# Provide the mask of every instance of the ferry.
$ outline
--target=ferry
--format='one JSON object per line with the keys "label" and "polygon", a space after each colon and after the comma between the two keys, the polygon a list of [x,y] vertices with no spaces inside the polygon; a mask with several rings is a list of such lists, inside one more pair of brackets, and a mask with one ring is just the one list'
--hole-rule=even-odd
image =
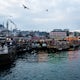
{"label": "ferry", "polygon": [[14,53],[15,54],[13,50],[14,50],[12,45],[12,48],[11,46],[7,46],[6,42],[5,44],[5,39],[7,38],[4,37],[0,37],[0,66],[6,65],[12,62],[14,57]]}

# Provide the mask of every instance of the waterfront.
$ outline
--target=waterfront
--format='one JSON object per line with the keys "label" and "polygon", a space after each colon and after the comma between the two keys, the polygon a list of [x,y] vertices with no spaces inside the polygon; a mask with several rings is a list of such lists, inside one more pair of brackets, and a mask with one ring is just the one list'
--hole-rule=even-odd
{"label": "waterfront", "polygon": [[47,52],[39,51],[37,55],[37,53],[26,53],[22,55],[19,55],[11,66],[9,66],[9,68],[0,71],[0,80],[80,80],[80,68],[79,70],[80,66],[80,50],[76,50],[74,51],[63,51],[54,53],[50,52]]}

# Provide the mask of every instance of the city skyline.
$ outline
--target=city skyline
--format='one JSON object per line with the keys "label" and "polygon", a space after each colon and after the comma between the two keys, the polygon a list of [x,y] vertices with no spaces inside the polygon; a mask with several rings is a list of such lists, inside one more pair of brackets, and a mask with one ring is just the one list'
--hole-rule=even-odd
{"label": "city skyline", "polygon": [[[7,20],[10,19],[16,24],[18,29],[23,30],[27,30],[32,31],[30,30],[36,31],[34,30],[39,31],[37,30],[42,31],[47,31],[49,32],[53,30],[54,29],[68,29],[72,31],[79,31],[80,33],[80,9],[79,11],[80,7],[80,1],[78,0],[68,0],[70,1],[66,0],[41,0],[43,1],[39,0],[18,0],[20,1],[16,0],[6,0],[8,1],[1,0],[0,3],[0,23],[4,23],[2,22],[6,23]],[[14,28],[14,25],[11,26]]]}

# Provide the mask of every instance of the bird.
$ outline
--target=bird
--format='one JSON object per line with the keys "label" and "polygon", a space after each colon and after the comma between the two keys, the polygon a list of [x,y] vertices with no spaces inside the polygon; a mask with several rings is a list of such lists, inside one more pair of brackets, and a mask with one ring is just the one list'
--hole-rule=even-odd
{"label": "bird", "polygon": [[45,10],[48,12],[48,9]]}
{"label": "bird", "polygon": [[30,9],[28,7],[23,4],[24,9]]}

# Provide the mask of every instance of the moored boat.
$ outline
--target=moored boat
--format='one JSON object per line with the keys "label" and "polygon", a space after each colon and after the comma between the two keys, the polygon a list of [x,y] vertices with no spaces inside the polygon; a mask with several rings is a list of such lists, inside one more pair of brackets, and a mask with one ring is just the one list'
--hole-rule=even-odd
{"label": "moored boat", "polygon": [[6,65],[13,62],[15,57],[15,52],[14,47],[11,47],[11,48],[5,45],[4,45],[3,49],[0,45],[0,66]]}

